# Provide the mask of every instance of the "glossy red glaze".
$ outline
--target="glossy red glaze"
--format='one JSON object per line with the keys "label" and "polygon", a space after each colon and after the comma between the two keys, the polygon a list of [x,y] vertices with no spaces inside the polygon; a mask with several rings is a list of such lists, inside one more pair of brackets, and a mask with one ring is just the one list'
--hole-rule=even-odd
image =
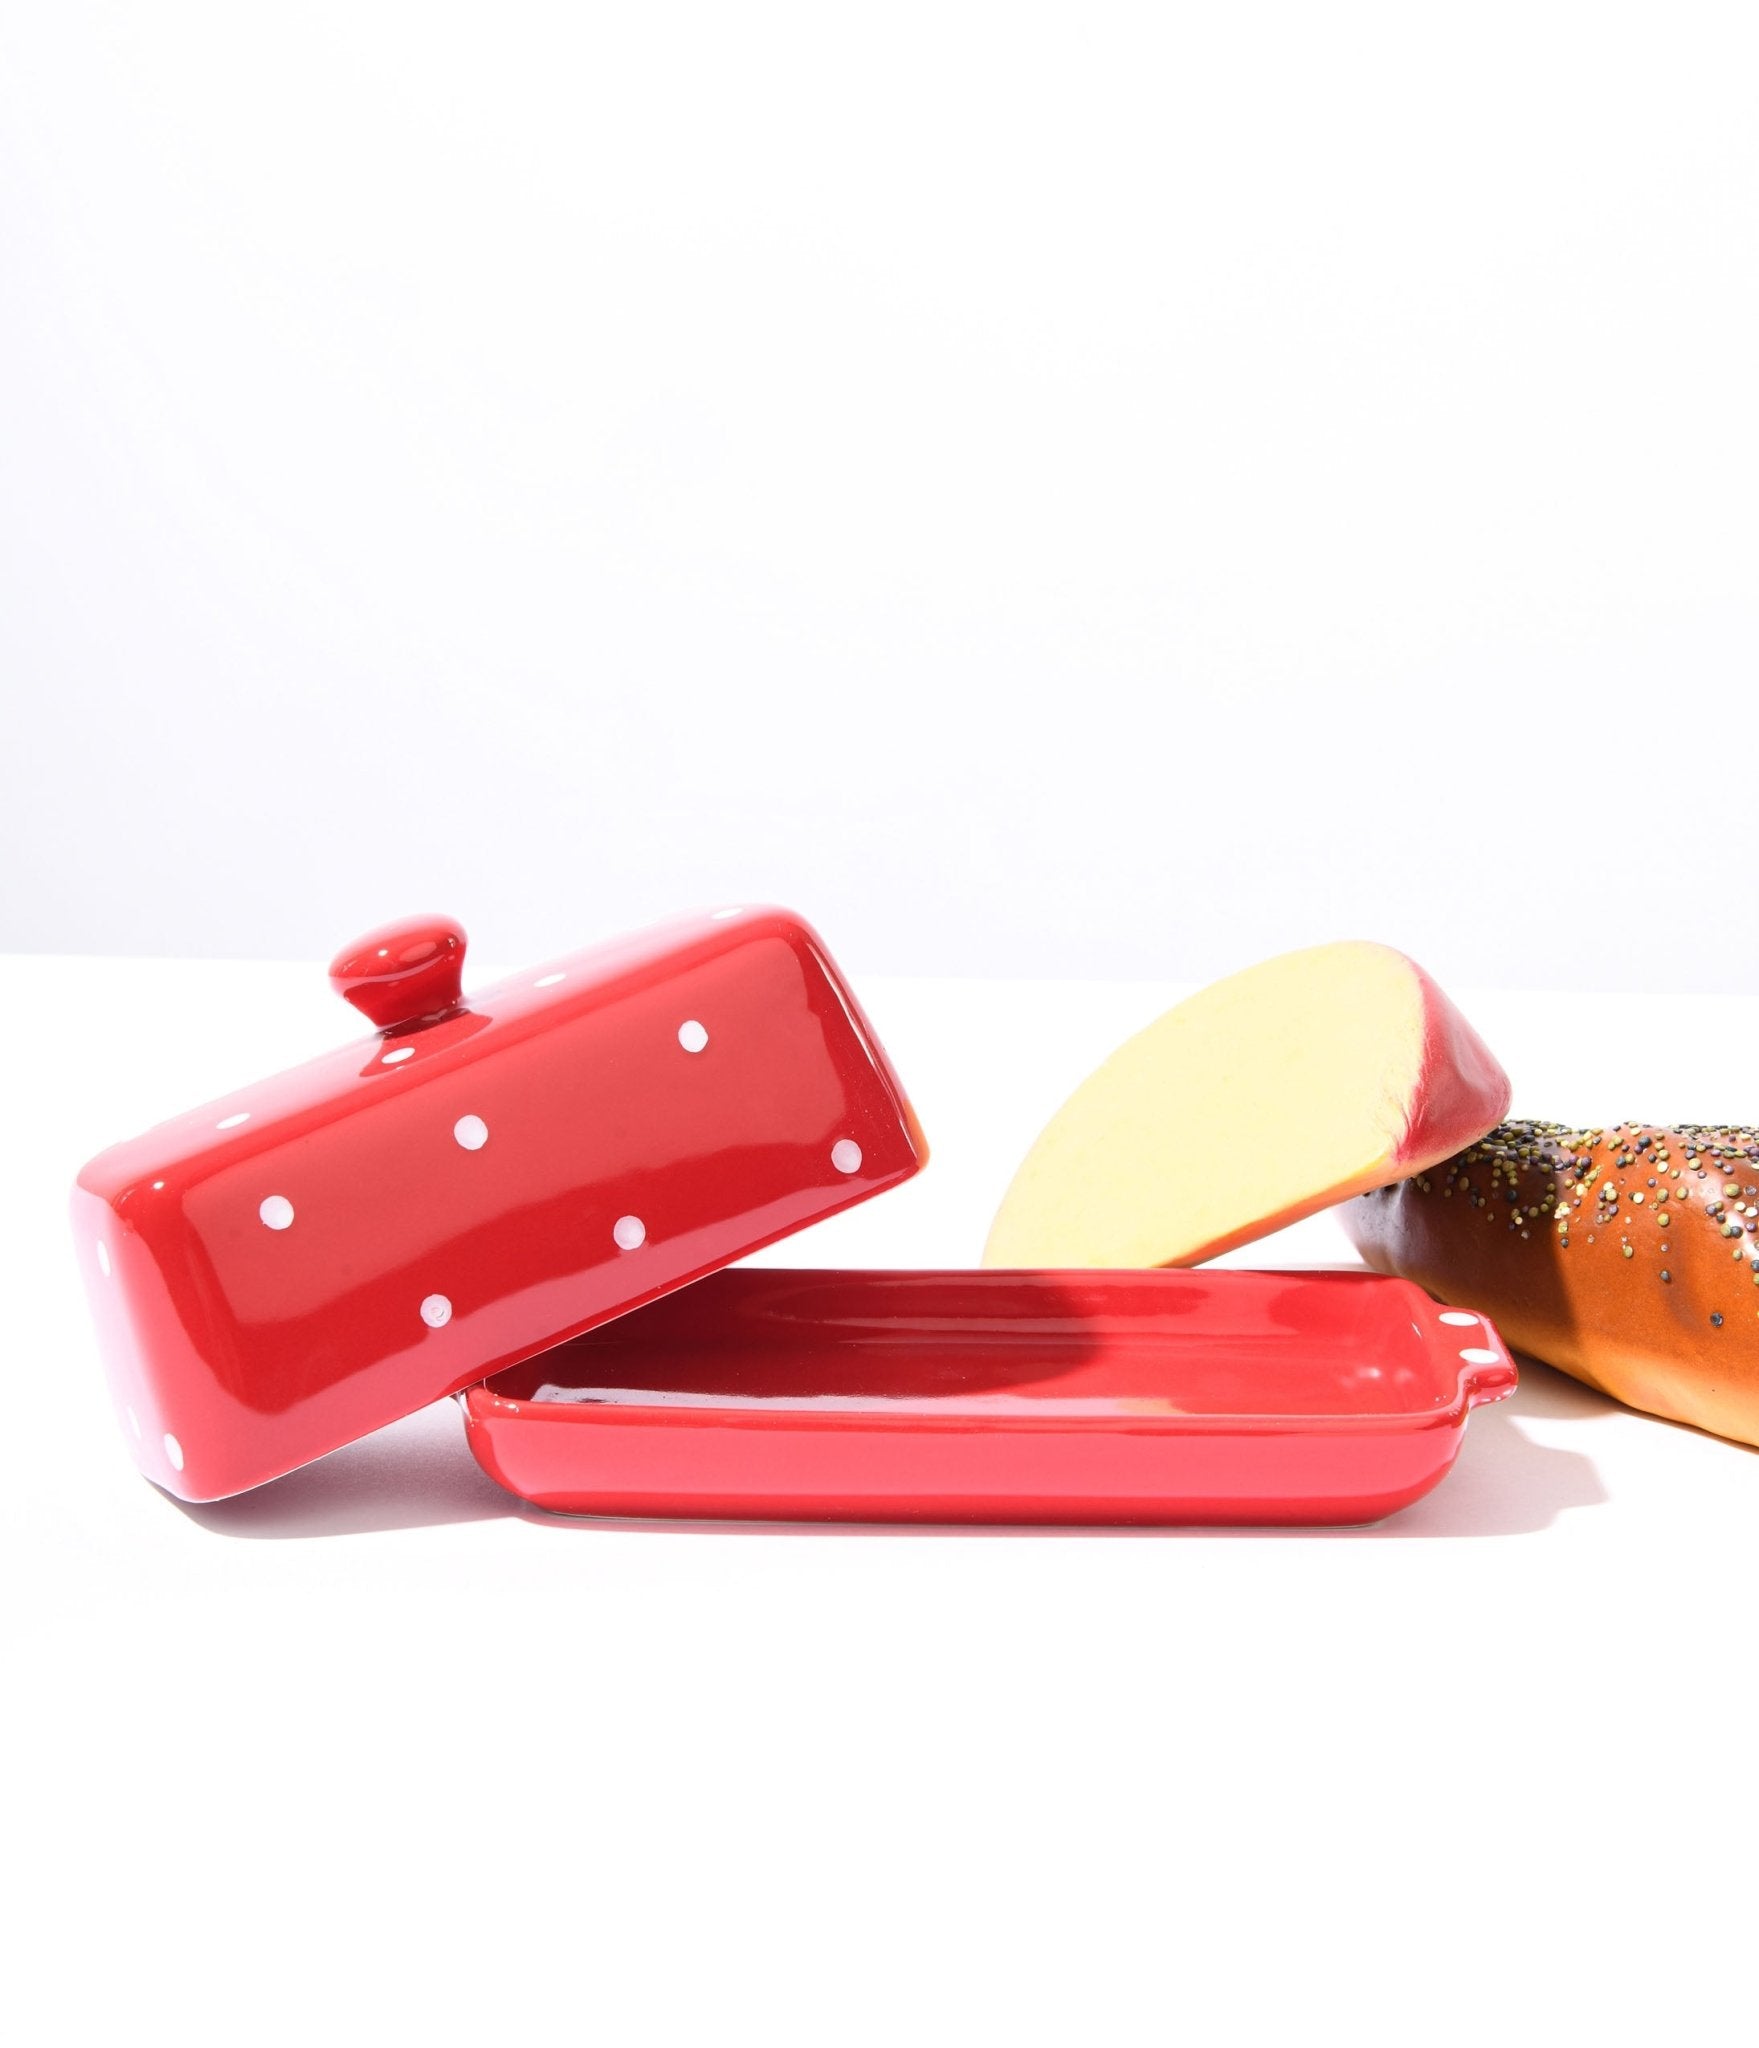
{"label": "glossy red glaze", "polygon": [[1364,1274],[1183,1270],[833,1272],[734,1269],[504,1372],[463,1396],[471,1445],[483,1467],[513,1492],[551,1511],[610,1515],[1044,1523],[1354,1523],[1377,1519],[1416,1500],[1446,1473],[1461,1443],[1468,1408],[1513,1392],[1515,1367],[1484,1318],[1440,1308],[1416,1286]]}
{"label": "glossy red glaze", "polygon": [[387,1031],[432,1020],[457,1008],[462,1000],[462,974],[466,942],[464,930],[455,920],[432,915],[404,920],[378,928],[344,949],[332,961],[329,972],[332,987],[379,1028]]}
{"label": "glossy red glaze", "polygon": [[[395,1027],[205,1107],[102,1154],[80,1173],[73,1206],[80,1258],[119,1412],[141,1469],[186,1500],[217,1499],[287,1471],[408,1412],[915,1174],[927,1156],[919,1125],[859,1005],[812,929],[785,910],[751,909],[681,920],[532,970],[419,1023],[399,998]],[[357,1001],[381,936],[344,956],[336,971]],[[411,940],[459,932],[429,919]],[[425,974],[435,955],[404,963]]]}

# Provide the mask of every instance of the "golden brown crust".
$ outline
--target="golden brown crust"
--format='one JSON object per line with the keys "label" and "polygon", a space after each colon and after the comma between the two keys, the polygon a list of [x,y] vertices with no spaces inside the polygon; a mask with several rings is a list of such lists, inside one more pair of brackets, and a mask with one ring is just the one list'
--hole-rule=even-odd
{"label": "golden brown crust", "polygon": [[1429,1171],[1342,1204],[1344,1225],[1367,1264],[1412,1279],[1452,1303],[1490,1316],[1507,1342],[1639,1408],[1759,1445],[1759,1133],[1751,1128],[1622,1124],[1601,1131],[1514,1121]]}

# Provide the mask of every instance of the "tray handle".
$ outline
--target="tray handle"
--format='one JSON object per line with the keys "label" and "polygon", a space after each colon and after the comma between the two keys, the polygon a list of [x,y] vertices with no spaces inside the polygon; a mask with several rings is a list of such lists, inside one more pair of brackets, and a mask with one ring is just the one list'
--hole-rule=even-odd
{"label": "tray handle", "polygon": [[1435,1307],[1433,1335],[1456,1351],[1463,1367],[1462,1385],[1469,1408],[1501,1401],[1514,1394],[1519,1380],[1516,1365],[1490,1319],[1478,1311],[1443,1305]]}

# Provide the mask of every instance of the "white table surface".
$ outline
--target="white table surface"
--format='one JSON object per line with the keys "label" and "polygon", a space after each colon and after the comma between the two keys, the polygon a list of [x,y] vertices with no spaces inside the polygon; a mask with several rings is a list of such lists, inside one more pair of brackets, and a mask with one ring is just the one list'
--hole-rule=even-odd
{"label": "white table surface", "polygon": [[[1455,1473],[1418,1506],[1369,1531],[1303,1534],[959,1532],[573,1523],[523,1511],[473,1466],[450,1402],[239,1501],[182,1508],[136,1477],[114,1428],[76,1280],[63,1196],[81,1160],[107,1143],[349,1035],[317,967],[0,959],[10,1090],[0,1191],[12,1336],[11,1481],[5,1491],[6,1964],[0,1994],[20,2042],[443,2040],[1192,2043],[1753,2038],[1759,1467],[1752,1452],[1632,1414],[1539,1367],[1511,1403],[1475,1414]],[[936,1147],[926,1176],[767,1255],[778,1264],[971,1262],[1017,1156],[1068,1085],[1179,991],[1169,987],[884,981],[859,982]],[[1732,999],[1461,995],[1515,1077],[1517,1112],[1578,1119],[1756,1120],[1749,1006]],[[1323,1217],[1230,1262],[1321,1263],[1351,1255]]]}

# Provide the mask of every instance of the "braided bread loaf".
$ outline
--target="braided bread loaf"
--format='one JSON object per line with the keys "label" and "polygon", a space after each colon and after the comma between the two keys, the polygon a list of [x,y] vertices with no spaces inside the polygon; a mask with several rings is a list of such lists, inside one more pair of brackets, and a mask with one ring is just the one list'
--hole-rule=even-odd
{"label": "braided bread loaf", "polygon": [[1601,1131],[1513,1121],[1430,1170],[1342,1204],[1345,1228],[1369,1266],[1414,1280],[1448,1301],[1489,1315],[1508,1342],[1639,1409],[1759,1445],[1759,1131],[1749,1128],[1622,1124]]}

